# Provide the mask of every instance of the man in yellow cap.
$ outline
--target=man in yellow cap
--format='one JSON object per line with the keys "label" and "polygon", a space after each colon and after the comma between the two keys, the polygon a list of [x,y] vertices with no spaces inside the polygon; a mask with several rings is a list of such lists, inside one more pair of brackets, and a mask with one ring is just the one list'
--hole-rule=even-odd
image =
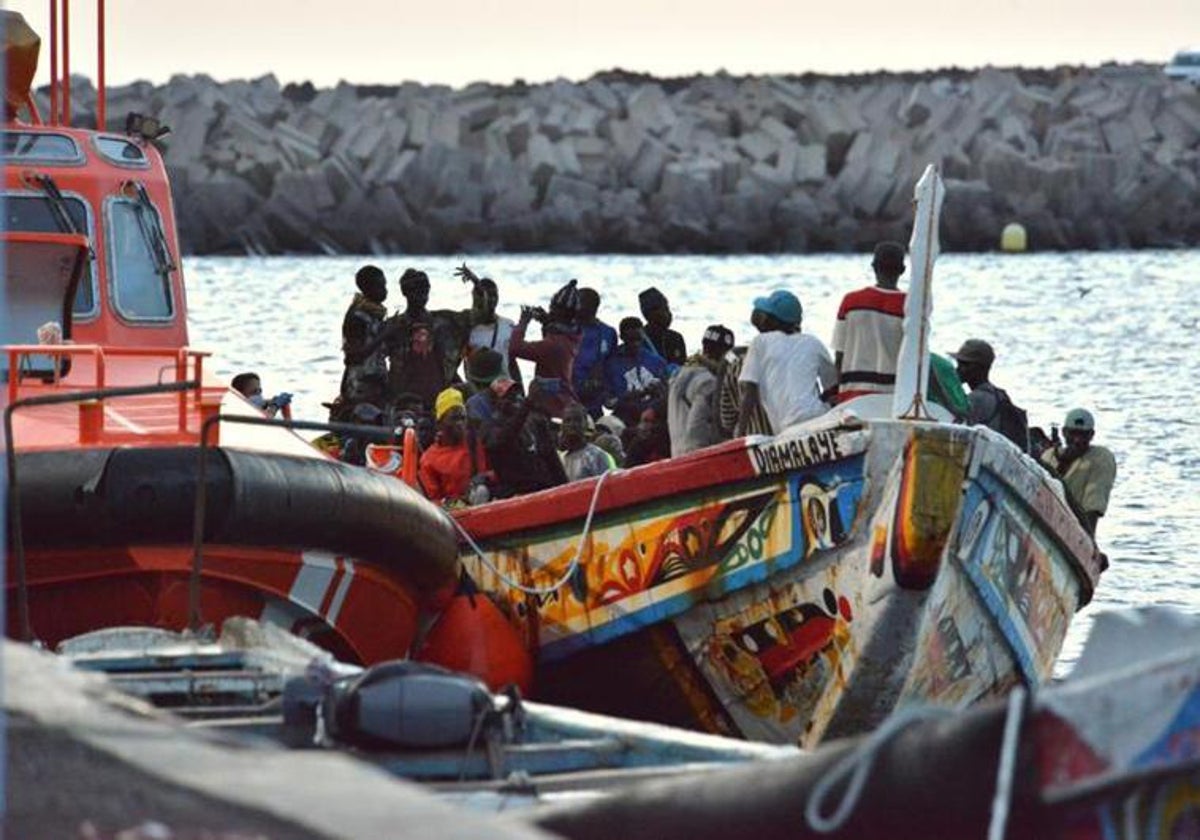
{"label": "man in yellow cap", "polygon": [[441,504],[452,504],[465,498],[473,476],[486,470],[484,454],[479,446],[474,453],[468,443],[466,433],[466,417],[462,393],[455,388],[446,388],[437,395],[435,405],[436,435],[433,445],[421,455],[419,474],[421,484],[428,499]]}

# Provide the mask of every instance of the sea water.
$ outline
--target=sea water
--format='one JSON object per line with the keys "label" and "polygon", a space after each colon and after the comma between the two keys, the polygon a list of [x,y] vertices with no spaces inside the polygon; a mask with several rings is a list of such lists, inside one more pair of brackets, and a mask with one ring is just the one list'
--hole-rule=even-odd
{"label": "sea water", "polygon": [[[998,353],[991,379],[1029,412],[1031,424],[1048,428],[1074,406],[1087,407],[1097,418],[1096,442],[1114,451],[1119,470],[1111,505],[1097,532],[1111,563],[1091,604],[1075,619],[1059,665],[1063,673],[1077,656],[1097,611],[1135,605],[1169,605],[1200,614],[1200,310],[1193,287],[1200,278],[1200,250],[1012,255],[941,255],[935,270],[932,348],[945,353],[971,337],[987,339]],[[430,308],[468,308],[471,290],[452,274],[462,257],[362,257],[191,258],[186,263],[192,346],[215,351],[214,370],[224,378],[249,369],[261,374],[265,392],[293,391],[295,418],[326,419],[321,403],[336,396],[341,373],[340,324],[354,291],[353,272],[367,261],[381,266],[389,277],[389,309],[404,308],[397,279],[407,265],[425,269],[432,281]],[[753,335],[749,320],[753,298],[780,287],[794,291],[804,304],[804,328],[829,343],[839,301],[846,292],[872,282],[868,255],[761,256],[623,256],[494,255],[466,259],[472,270],[498,281],[501,313],[516,320],[520,305],[547,305],[551,293],[571,277],[602,294],[600,317],[614,326],[626,315],[638,315],[637,292],[653,284],[670,298],[677,328],[694,349],[706,325],[720,322],[734,330],[740,344]]]}

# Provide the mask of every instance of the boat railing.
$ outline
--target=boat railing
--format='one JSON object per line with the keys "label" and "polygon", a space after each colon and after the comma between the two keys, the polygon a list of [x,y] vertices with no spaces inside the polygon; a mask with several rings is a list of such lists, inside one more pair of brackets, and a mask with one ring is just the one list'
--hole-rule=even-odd
{"label": "boat railing", "polygon": [[[164,364],[159,373],[159,386],[164,370],[173,369],[175,384],[186,380],[194,384],[192,388],[171,390],[178,391],[177,408],[178,434],[187,434],[189,412],[189,392],[205,414],[201,399],[204,360],[211,353],[187,348],[104,346],[89,344],[6,345],[3,349],[7,356],[8,386],[7,400],[10,405],[18,402],[22,382],[31,377],[53,387],[64,387],[62,360],[77,357],[86,357],[92,360],[93,377],[86,384],[96,391],[113,392],[108,386],[109,359],[124,358],[162,359]],[[86,444],[98,443],[105,434],[105,417],[103,397],[84,399],[69,399],[61,402],[78,402],[80,413],[80,442]],[[54,360],[50,373],[30,371],[31,361],[34,356],[49,356]],[[82,384],[72,380],[73,388]]]}
{"label": "boat railing", "polygon": [[[398,429],[330,421],[307,421],[261,415],[231,415],[215,413],[204,419],[201,425],[197,450],[197,461],[192,554],[193,559],[188,589],[189,603],[189,631],[196,635],[202,631],[203,623],[200,594],[203,565],[204,532],[207,513],[207,457],[211,442],[216,445],[213,429],[220,424],[234,424],[277,427],[293,431],[318,431],[354,435],[362,439],[374,442],[395,443]],[[405,429],[404,436],[415,435],[414,429]]]}
{"label": "boat railing", "polygon": [[200,381],[196,380],[147,385],[40,394],[10,401],[4,410],[5,453],[8,482],[8,528],[17,589],[17,609],[20,640],[33,641],[33,635],[29,616],[26,560],[24,551],[16,448],[13,444],[13,416],[16,411],[25,408],[73,403],[102,405],[105,399],[167,393],[179,393],[185,395],[189,391],[199,391]]}

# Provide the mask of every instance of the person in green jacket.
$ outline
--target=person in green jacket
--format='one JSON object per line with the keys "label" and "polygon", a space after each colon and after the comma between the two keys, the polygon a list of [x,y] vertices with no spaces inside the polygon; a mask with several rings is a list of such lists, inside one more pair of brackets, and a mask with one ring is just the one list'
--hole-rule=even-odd
{"label": "person in green jacket", "polygon": [[969,414],[969,401],[961,379],[958,374],[955,363],[949,359],[936,353],[931,353],[927,393],[931,401],[949,410],[953,415],[956,422],[963,422]]}

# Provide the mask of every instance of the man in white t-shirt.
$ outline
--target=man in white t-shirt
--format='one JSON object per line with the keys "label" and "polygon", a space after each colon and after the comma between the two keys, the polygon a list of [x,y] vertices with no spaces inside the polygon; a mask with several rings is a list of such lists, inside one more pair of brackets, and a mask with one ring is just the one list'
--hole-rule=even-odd
{"label": "man in white t-shirt", "polygon": [[775,290],[770,296],[755,299],[751,322],[760,332],[749,345],[739,378],[741,404],[735,437],[744,435],[751,415],[761,404],[775,433],[824,413],[828,408],[820,395],[836,383],[836,370],[832,357],[823,343],[813,335],[801,333],[802,307],[796,296],[785,290]]}
{"label": "man in white t-shirt", "polygon": [[515,326],[513,321],[496,313],[498,301],[498,289],[492,278],[484,277],[475,284],[472,291],[472,319],[474,324],[468,337],[467,354],[477,348],[486,348],[494,350],[504,356],[506,369],[514,382],[521,384],[521,375],[516,361],[509,351],[510,339]]}

